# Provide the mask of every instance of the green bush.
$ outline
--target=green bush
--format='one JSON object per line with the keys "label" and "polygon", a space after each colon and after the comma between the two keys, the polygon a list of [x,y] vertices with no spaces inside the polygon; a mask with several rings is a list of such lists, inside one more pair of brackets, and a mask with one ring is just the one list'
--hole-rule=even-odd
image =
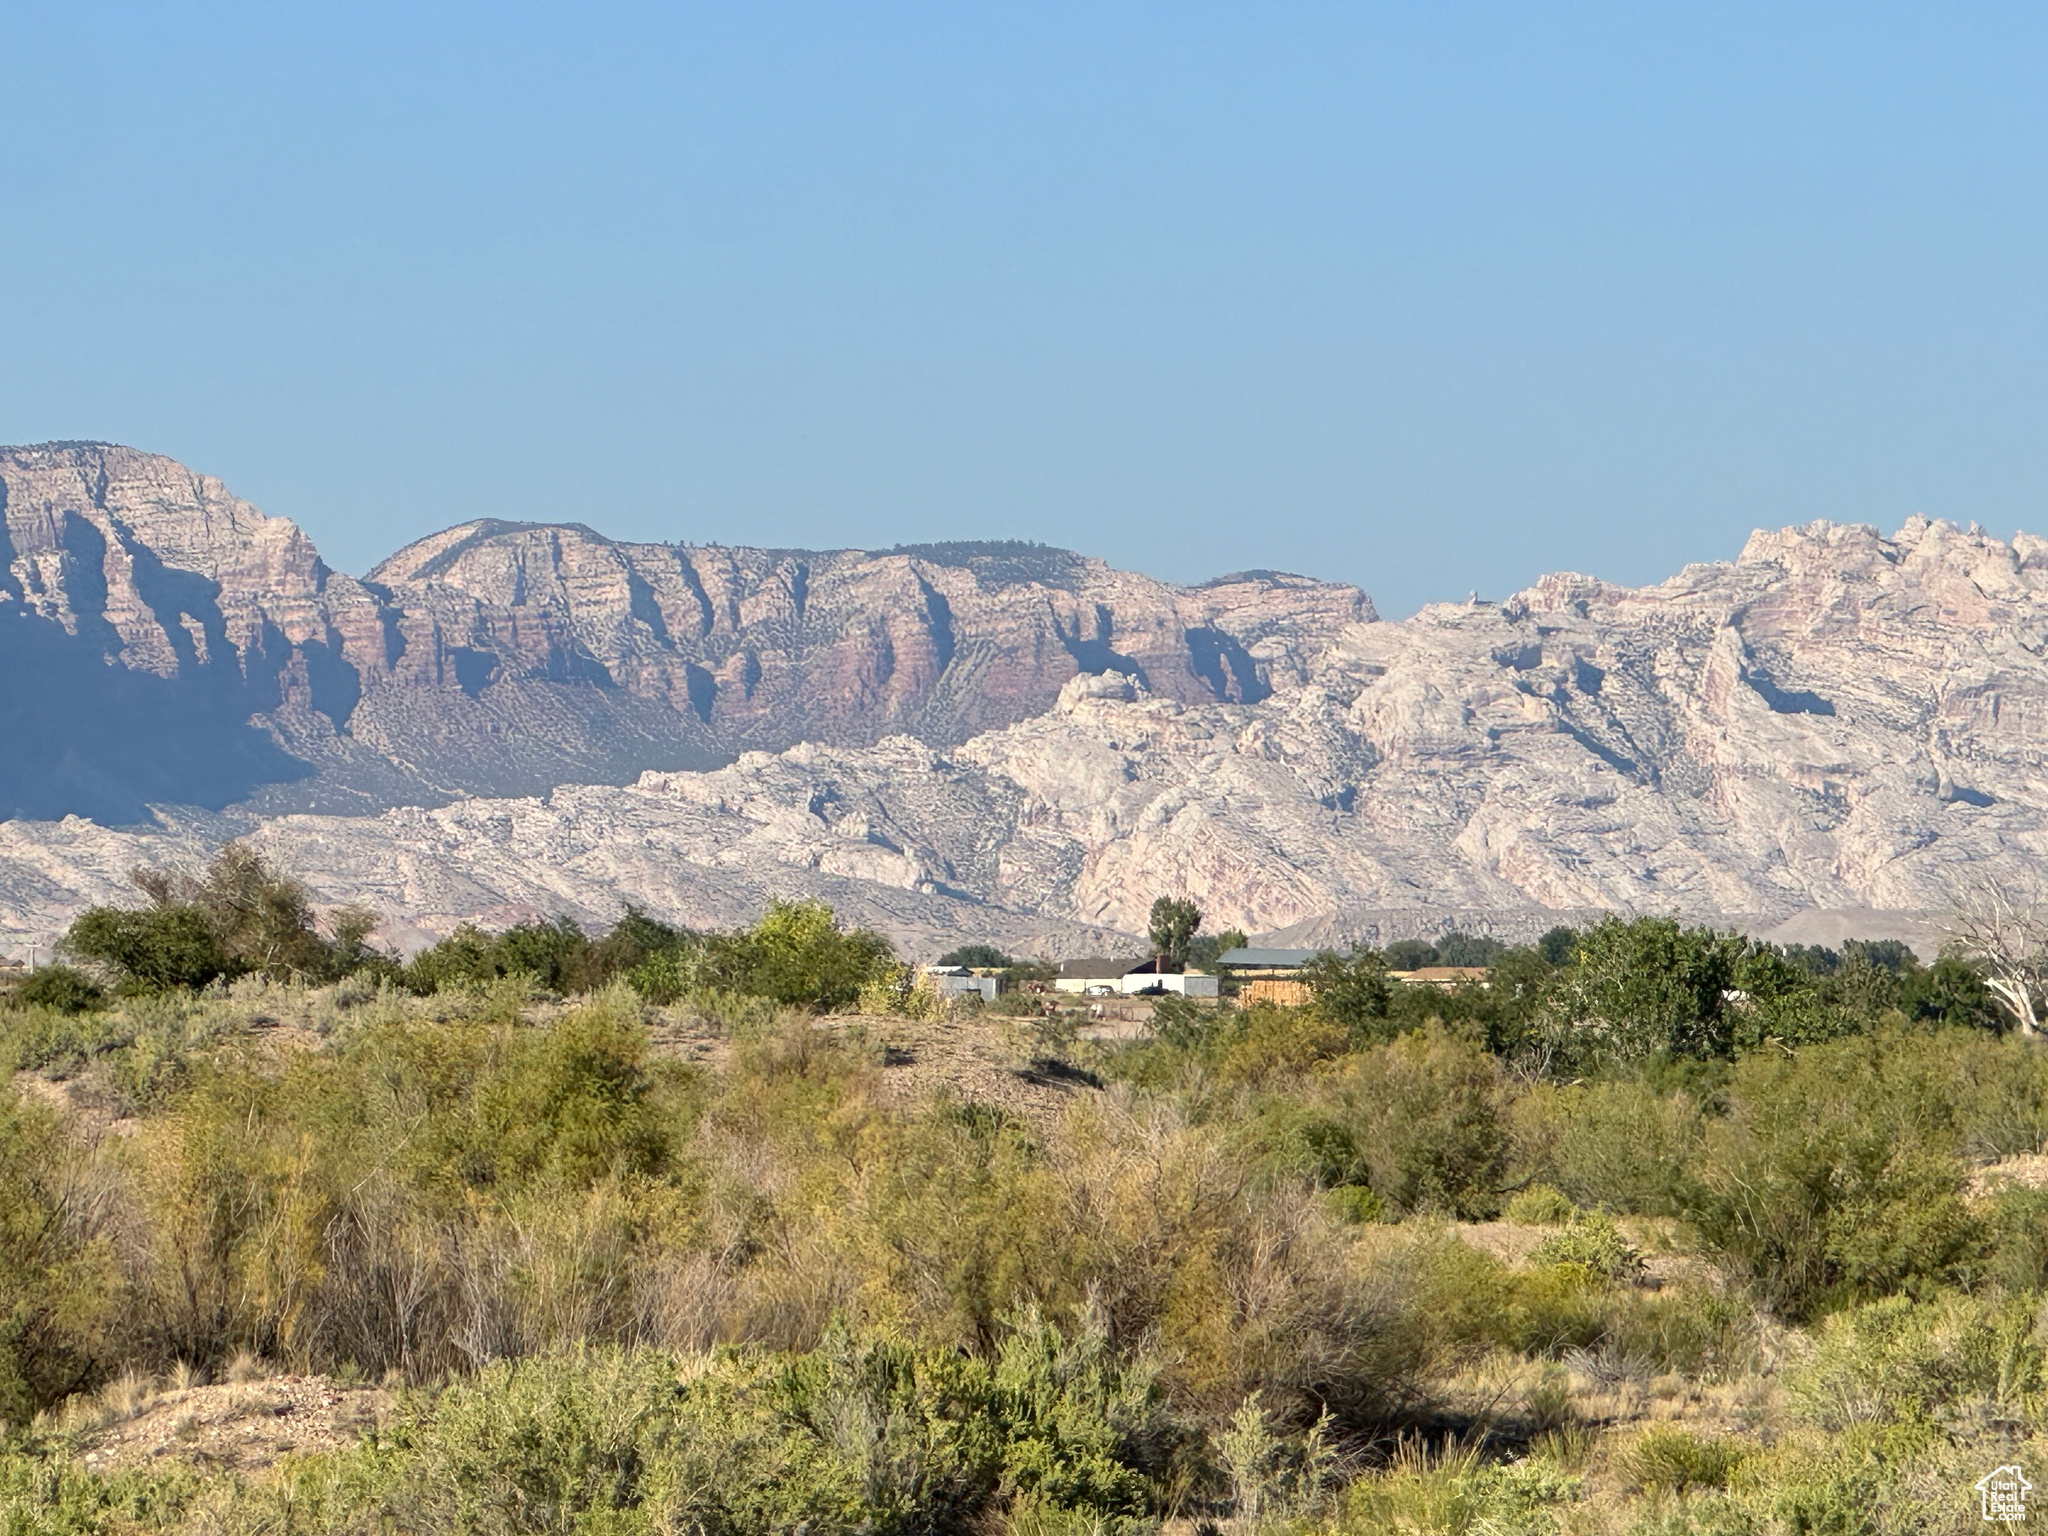
{"label": "green bush", "polygon": [[61,1455],[38,1454],[29,1449],[0,1449],[0,1530],[11,1536],[91,1536],[180,1530],[219,1488],[219,1482],[185,1466],[156,1466],[111,1472],[95,1471]]}
{"label": "green bush", "polygon": [[746,1350],[688,1359],[650,1351],[558,1356],[489,1368],[474,1380],[409,1400],[395,1423],[337,1466],[274,1494],[279,1509],[315,1507],[330,1527],[517,1533],[707,1531],[752,1536],[788,1531],[869,1536],[968,1529],[1011,1505],[1076,1514],[1107,1532],[1140,1528],[1153,1511],[1181,1441],[1145,1368],[1119,1361],[1098,1332],[1069,1338],[1029,1314],[1017,1320],[994,1359],[974,1359],[835,1328],[816,1350],[782,1356]]}
{"label": "green bush", "polygon": [[1307,1178],[1323,1189],[1369,1184],[1370,1170],[1352,1128],[1340,1120],[1291,1098],[1276,1098],[1263,1105],[1249,1127],[1253,1146],[1267,1165],[1284,1174]]}
{"label": "green bush", "polygon": [[1386,963],[1375,952],[1360,950],[1347,957],[1328,950],[1316,955],[1300,974],[1312,990],[1317,1013],[1362,1041],[1383,1038],[1391,1032],[1385,1027],[1391,995]]}
{"label": "green bush", "polygon": [[118,1301],[118,1271],[83,1165],[84,1153],[67,1141],[52,1115],[17,1101],[12,1091],[0,1086],[0,1429],[23,1421],[89,1383],[102,1365]]}
{"label": "green bush", "polygon": [[1509,1146],[1502,1114],[1503,1088],[1497,1060],[1476,1045],[1436,1028],[1412,1033],[1347,1060],[1335,1094],[1370,1171],[1372,1187],[1393,1207],[1406,1212],[1437,1211],[1471,1219],[1487,1217],[1498,1209]]}
{"label": "green bush", "polygon": [[1389,1220],[1392,1214],[1384,1200],[1370,1187],[1347,1185],[1329,1189],[1324,1192],[1324,1203],[1340,1220],[1352,1225],[1368,1225]]}
{"label": "green bush", "polygon": [[1619,1453],[1622,1473],[1633,1486],[1651,1493],[1683,1495],[1700,1489],[1723,1489],[1748,1452],[1740,1442],[1721,1437],[1700,1435],[1675,1426],[1651,1426],[1638,1433]]}
{"label": "green bush", "polygon": [[1520,1191],[1509,1200],[1503,1212],[1504,1220],[1531,1225],[1559,1225],[1570,1221],[1578,1212],[1570,1199],[1553,1185],[1539,1183]]}
{"label": "green bush", "polygon": [[750,929],[731,938],[719,963],[722,981],[732,990],[760,996],[784,1006],[830,1011],[854,1004],[864,986],[894,962],[893,947],[885,937],[865,930],[842,931],[829,908],[818,902],[778,902]]}
{"label": "green bush", "polygon": [[2010,1409],[2039,1408],[2041,1392],[2048,1386],[2048,1347],[2032,1296],[2003,1301],[1950,1293],[1926,1303],[1895,1295],[1838,1313],[1821,1325],[1812,1354],[1787,1373],[1795,1404],[1802,1416],[1821,1429],[1836,1433],[1858,1425],[1929,1423],[1970,1399],[1982,1399]]}
{"label": "green bush", "polygon": [[1603,1338],[1608,1312],[1602,1283],[1586,1269],[1559,1267],[1521,1272],[1453,1237],[1432,1235],[1420,1239],[1415,1257],[1418,1267],[1417,1322],[1429,1332],[1436,1355],[1455,1358],[1495,1349],[1528,1355],[1554,1357],[1568,1349],[1596,1347]]}
{"label": "green bush", "polygon": [[1543,1239],[1530,1254],[1532,1264],[1575,1266],[1606,1280],[1631,1278],[1641,1274],[1644,1267],[1640,1253],[1628,1242],[1610,1218],[1596,1212],[1579,1213],[1570,1222]]}
{"label": "green bush", "polygon": [[1683,1208],[1703,1138],[1705,1118],[1699,1101],[1685,1092],[1662,1092],[1634,1079],[1554,1087],[1539,1085],[1519,1097],[1512,1112],[1519,1159],[1578,1205],[1642,1215],[1676,1215]]}
{"label": "green bush", "polygon": [[277,980],[331,981],[364,967],[390,969],[395,962],[366,948],[377,919],[364,908],[347,908],[330,916],[328,936],[321,935],[306,888],[243,845],[228,844],[199,879],[148,868],[136,872],[135,880],[152,902],[145,910],[93,907],[76,918],[61,944],[64,952],[105,965],[123,977],[123,990],[145,992],[203,988],[215,981],[255,972]]}
{"label": "green bush", "polygon": [[137,910],[97,907],[88,909],[75,920],[64,939],[64,950],[74,956],[108,965],[122,974],[128,987],[135,990],[199,989],[218,979],[240,975],[245,968],[227,953],[204,913],[196,906],[176,905]]}
{"label": "green bush", "polygon": [[1991,1253],[1985,1269],[1986,1278],[2009,1293],[2037,1291],[2048,1292],[2048,1189],[2008,1186],[1995,1194],[1989,1218]]}
{"label": "green bush", "polygon": [[1986,1213],[1963,1199],[1966,1148],[2033,1139],[2048,1063],[2022,1045],[1967,1031],[1900,1028],[1782,1055],[1760,1054],[1739,1064],[1730,1087],[1730,1114],[1709,1127],[1686,1213],[1704,1237],[1753,1281],[1763,1300],[1791,1316],[1808,1316],[1840,1303],[1974,1279],[1984,1269],[1991,1237]]}
{"label": "green bush", "polygon": [[81,971],[65,965],[48,965],[35,971],[13,988],[8,1000],[16,1007],[45,1009],[62,1015],[74,1015],[95,1010],[105,1005],[105,993],[99,985]]}

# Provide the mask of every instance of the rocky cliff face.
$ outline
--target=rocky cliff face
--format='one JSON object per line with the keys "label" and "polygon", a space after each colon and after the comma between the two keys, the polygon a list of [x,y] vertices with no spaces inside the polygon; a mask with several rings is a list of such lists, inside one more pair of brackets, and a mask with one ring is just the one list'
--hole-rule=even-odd
{"label": "rocky cliff face", "polygon": [[[1761,926],[1801,910],[1938,911],[1958,879],[2037,884],[2048,845],[2048,540],[2011,544],[1916,518],[1895,536],[1825,524],[1756,535],[1733,564],[1700,565],[1643,590],[1554,575],[1505,603],[1433,606],[1409,622],[1330,625],[1315,589],[1248,581],[1170,599],[1216,606],[1213,627],[1238,638],[1259,684],[1230,699],[1166,641],[1068,677],[1038,713],[1020,692],[1013,719],[946,746],[945,733],[749,752],[715,771],[651,770],[626,787],[587,786],[366,817],[273,816],[253,832],[332,900],[362,899],[442,929],[461,915],[564,911],[606,922],[626,898],[687,921],[736,921],[769,895],[814,892],[924,948],[972,933],[1069,954],[1140,929],[1155,895],[1188,894],[1220,925],[1311,943],[1433,930],[1452,922],[1519,934],[1598,910],[1670,911]],[[134,840],[87,826],[14,823],[0,840],[0,926],[45,927],[146,855],[198,856],[207,827]],[[487,592],[450,583],[405,612],[466,612],[481,640],[531,596],[501,534]],[[963,583],[958,566],[901,555],[851,559],[862,580]],[[1073,594],[1038,573],[1031,601],[1063,653]],[[768,610],[799,623],[788,584],[733,629],[769,636]],[[394,598],[420,575],[455,542],[381,578]],[[676,570],[661,621],[674,633],[690,583]],[[598,658],[642,653],[588,634],[582,649]],[[570,624],[582,598],[540,604]],[[1275,616],[1282,601],[1304,602],[1305,620]],[[549,546],[532,565],[564,569]],[[1271,629],[1246,621],[1237,592]]]}
{"label": "rocky cliff face", "polygon": [[627,781],[649,767],[710,766],[748,748],[782,749],[806,740],[857,746],[900,732],[942,745],[1042,712],[1076,674],[1121,668],[1166,698],[1254,701],[1300,680],[1328,637],[1372,612],[1357,589],[1274,574],[1243,575],[1188,591],[1039,546],[969,544],[826,553],[616,543],[578,525],[466,524],[409,546],[362,581],[328,571],[303,533],[170,460],[108,445],[62,444],[0,451],[0,662],[19,680],[0,704],[0,814],[139,820],[150,803],[361,812],[464,795],[537,792],[566,781]]}

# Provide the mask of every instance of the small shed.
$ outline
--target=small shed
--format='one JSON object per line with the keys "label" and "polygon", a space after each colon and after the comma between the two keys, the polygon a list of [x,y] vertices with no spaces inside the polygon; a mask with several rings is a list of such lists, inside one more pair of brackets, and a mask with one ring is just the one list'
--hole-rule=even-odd
{"label": "small shed", "polygon": [[1161,959],[1153,959],[1134,966],[1121,977],[1121,990],[1127,994],[1139,994],[1156,991],[1176,994],[1196,998],[1216,998],[1219,994],[1219,978],[1199,971],[1174,971],[1167,968]]}
{"label": "small shed", "polygon": [[953,967],[930,965],[923,968],[939,998],[949,1000],[964,996],[978,996],[985,1002],[994,1002],[1000,990],[1000,975],[993,972],[983,974],[963,966]]}

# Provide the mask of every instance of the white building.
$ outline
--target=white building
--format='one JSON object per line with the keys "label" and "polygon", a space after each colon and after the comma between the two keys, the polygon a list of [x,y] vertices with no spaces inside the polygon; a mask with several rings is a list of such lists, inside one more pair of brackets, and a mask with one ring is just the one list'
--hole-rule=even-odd
{"label": "white building", "polygon": [[1128,995],[1162,992],[1198,998],[1218,997],[1218,977],[1200,972],[1162,971],[1158,959],[1132,960],[1093,958],[1064,962],[1053,985],[1060,993],[1103,996]]}

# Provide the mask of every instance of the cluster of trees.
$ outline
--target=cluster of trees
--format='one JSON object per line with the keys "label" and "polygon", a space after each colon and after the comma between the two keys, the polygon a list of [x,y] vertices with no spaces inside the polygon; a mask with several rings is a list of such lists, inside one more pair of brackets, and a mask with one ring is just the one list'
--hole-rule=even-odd
{"label": "cluster of trees", "polygon": [[1201,934],[1203,916],[1196,903],[1186,898],[1162,897],[1154,900],[1149,913],[1148,935],[1155,954],[1165,960],[1170,971],[1215,969],[1220,955],[1247,942],[1242,931],[1228,930],[1213,934]]}
{"label": "cluster of trees", "polygon": [[559,996],[580,995],[626,980],[656,1002],[669,1002],[694,991],[715,991],[760,998],[777,1005],[829,1011],[853,1005],[865,988],[896,982],[900,968],[884,935],[841,928],[828,907],[816,902],[778,902],[751,928],[710,934],[666,924],[631,905],[609,932],[594,938],[570,917],[524,922],[493,934],[468,924],[406,961],[369,943],[376,916],[360,906],[319,914],[304,886],[244,845],[230,844],[199,877],[143,868],[134,877],[147,905],[90,907],[73,922],[59,948],[70,963],[45,967],[14,989],[16,1003],[74,1013],[105,1006],[112,996],[198,990],[250,974],[316,985],[363,973],[423,997],[448,987],[479,987],[518,975]]}
{"label": "cluster of trees", "polygon": [[[151,869],[137,870],[134,881],[150,901],[144,908],[93,907],[76,919],[62,943],[71,957],[100,964],[131,990],[194,989],[252,973],[319,981],[335,980],[381,958],[367,946],[376,916],[361,907],[342,908],[320,923],[304,885],[271,867],[258,853],[242,845],[230,844],[199,878]],[[79,979],[59,977],[46,985],[78,988]]]}
{"label": "cluster of trees", "polygon": [[[1761,1047],[1821,1043],[1896,1018],[1997,1030],[2027,1023],[2008,993],[2034,999],[2035,992],[2001,983],[1998,965],[1951,950],[1928,966],[1898,941],[1780,947],[1669,919],[1647,918],[1552,930],[1530,946],[1459,933],[1319,956],[1307,969],[1317,1015],[1365,1040],[1385,1040],[1433,1019],[1474,1032],[1493,1051],[1544,1071],[1581,1074],[1604,1063],[1658,1059],[1726,1060]],[[303,885],[246,847],[230,844],[199,877],[143,869],[135,878],[148,903],[137,908],[93,907],[76,919],[61,947],[73,964],[45,968],[15,990],[16,1002],[71,1013],[106,1006],[110,995],[199,989],[247,974],[317,983],[365,973],[418,995],[521,976],[557,996],[588,994],[623,980],[659,1004],[702,993],[726,993],[825,1012],[908,992],[908,977],[883,935],[843,928],[819,902],[777,903],[752,927],[719,934],[671,926],[632,906],[608,932],[594,938],[568,917],[522,923],[492,934],[468,924],[406,962],[370,945],[374,914],[356,907],[318,915]],[[1170,965],[1213,968],[1220,954],[1245,942],[1241,932],[1202,933],[1202,914],[1192,901],[1161,897],[1151,908],[1150,940]],[[1050,967],[977,943],[952,950],[941,963],[1002,969],[1018,981],[1051,975]],[[1400,985],[1390,974],[1436,964],[1486,968],[1485,983],[1446,991]]]}
{"label": "cluster of trees", "polygon": [[1929,967],[1898,942],[1848,943],[1840,952],[1808,947],[1785,949],[1738,935],[1661,918],[1610,919],[1586,929],[1555,929],[1534,947],[1495,946],[1483,981],[1451,990],[1399,985],[1388,974],[1414,958],[1412,948],[1322,954],[1306,969],[1320,1015],[1366,1039],[1389,1039],[1432,1018],[1469,1030],[1495,1052],[1543,1072],[1572,1076],[1620,1064],[1657,1060],[1727,1061],[1765,1047],[1781,1049],[1856,1035],[1889,1022],[1926,1022],[2002,1032],[2018,1022],[1989,989],[1980,965],[1951,950]]}

